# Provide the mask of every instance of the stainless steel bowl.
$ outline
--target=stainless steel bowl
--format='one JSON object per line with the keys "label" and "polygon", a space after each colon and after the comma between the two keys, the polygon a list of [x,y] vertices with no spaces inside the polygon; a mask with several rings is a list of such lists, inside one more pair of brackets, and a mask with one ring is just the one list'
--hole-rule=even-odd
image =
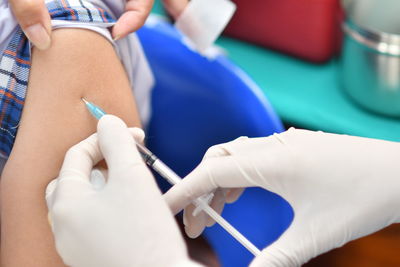
{"label": "stainless steel bowl", "polygon": [[[347,7],[347,19],[343,25],[345,36],[342,50],[341,63],[341,79],[345,90],[351,98],[364,107],[375,112],[392,116],[400,116],[400,34],[396,32],[398,27],[400,28],[400,15],[385,17],[381,11],[385,9],[387,10],[391,8],[390,3],[398,3],[392,7],[398,10],[397,14],[400,14],[400,1],[380,0],[375,2],[379,3],[379,6],[370,5],[370,10],[361,14],[357,13],[360,9],[359,4],[366,0],[355,1]],[[371,3],[375,1],[370,0]]]}

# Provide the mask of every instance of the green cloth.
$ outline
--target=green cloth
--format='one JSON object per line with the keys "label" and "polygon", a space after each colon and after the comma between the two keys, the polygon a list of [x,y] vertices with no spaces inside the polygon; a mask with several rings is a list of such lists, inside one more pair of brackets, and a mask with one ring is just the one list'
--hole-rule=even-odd
{"label": "green cloth", "polygon": [[324,65],[318,65],[309,63],[275,52],[243,42],[227,38],[220,38],[218,44],[227,50],[230,58],[249,74],[261,88],[279,115],[286,124],[309,129],[377,138],[396,141],[400,141],[400,120],[375,114],[365,110],[354,103],[346,94],[340,85],[338,62],[334,60]]}
{"label": "green cloth", "polygon": [[[230,38],[223,37],[218,40],[217,44],[223,47],[228,53],[229,58],[231,59],[252,77],[261,88],[285,124],[307,129],[320,130],[328,132],[341,133],[396,141],[400,141],[400,119],[388,118],[366,111],[352,102],[341,88],[338,75],[338,63],[334,60],[326,64],[320,65],[312,64],[263,48]],[[161,5],[156,1],[155,12],[159,14],[163,14]]]}

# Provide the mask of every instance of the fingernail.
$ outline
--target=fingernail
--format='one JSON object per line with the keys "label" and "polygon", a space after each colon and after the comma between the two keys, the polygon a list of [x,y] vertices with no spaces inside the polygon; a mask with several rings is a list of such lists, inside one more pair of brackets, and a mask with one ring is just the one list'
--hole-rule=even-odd
{"label": "fingernail", "polygon": [[25,33],[28,38],[34,45],[36,47],[40,50],[45,50],[49,48],[51,44],[51,40],[49,35],[48,33],[43,26],[39,23],[28,27],[24,30]]}
{"label": "fingernail", "polygon": [[122,38],[121,37],[120,35],[116,35],[118,36],[114,37],[113,41],[117,41]]}

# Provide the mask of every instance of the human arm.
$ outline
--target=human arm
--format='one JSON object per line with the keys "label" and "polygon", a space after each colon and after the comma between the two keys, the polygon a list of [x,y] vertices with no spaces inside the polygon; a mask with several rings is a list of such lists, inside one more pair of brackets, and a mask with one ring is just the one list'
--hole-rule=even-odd
{"label": "human arm", "polygon": [[324,252],[340,246],[354,239],[367,235],[396,222],[400,222],[400,167],[397,161],[400,155],[400,143],[341,135],[292,129],[284,133],[265,138],[240,138],[232,142],[210,148],[201,164],[179,184],[173,187],[165,196],[174,213],[185,207],[186,231],[190,236],[195,237],[201,233],[205,225],[212,225],[213,221],[201,213],[197,219],[191,215],[192,205],[187,206],[192,199],[215,190],[219,198],[212,201],[216,210],[221,211],[225,202],[231,202],[237,199],[243,188],[258,186],[278,194],[290,203],[294,211],[294,219],[288,230],[274,243],[265,249],[261,255],[254,260],[251,266],[297,266]]}
{"label": "human arm", "polygon": [[64,266],[55,249],[52,233],[47,221],[47,208],[44,199],[44,194],[47,184],[58,175],[66,151],[73,145],[95,132],[97,122],[88,112],[80,97],[84,97],[100,105],[108,112],[119,116],[130,126],[141,126],[131,86],[124,69],[111,43],[102,36],[94,32],[80,29],[58,29],[53,32],[53,40],[51,48],[45,51],[33,49],[32,64],[24,109],[13,149],[2,174],[1,183],[1,254],[2,266],[58,267]]}

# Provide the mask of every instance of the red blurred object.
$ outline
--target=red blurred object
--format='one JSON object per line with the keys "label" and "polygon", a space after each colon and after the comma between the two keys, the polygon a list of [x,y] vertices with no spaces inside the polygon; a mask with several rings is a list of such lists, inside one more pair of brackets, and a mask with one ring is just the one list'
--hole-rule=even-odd
{"label": "red blurred object", "polygon": [[340,0],[231,0],[237,4],[237,10],[226,30],[224,34],[248,41],[293,55],[310,61],[319,63],[329,60],[339,49],[341,42],[341,34],[340,25],[343,15],[340,5]]}

